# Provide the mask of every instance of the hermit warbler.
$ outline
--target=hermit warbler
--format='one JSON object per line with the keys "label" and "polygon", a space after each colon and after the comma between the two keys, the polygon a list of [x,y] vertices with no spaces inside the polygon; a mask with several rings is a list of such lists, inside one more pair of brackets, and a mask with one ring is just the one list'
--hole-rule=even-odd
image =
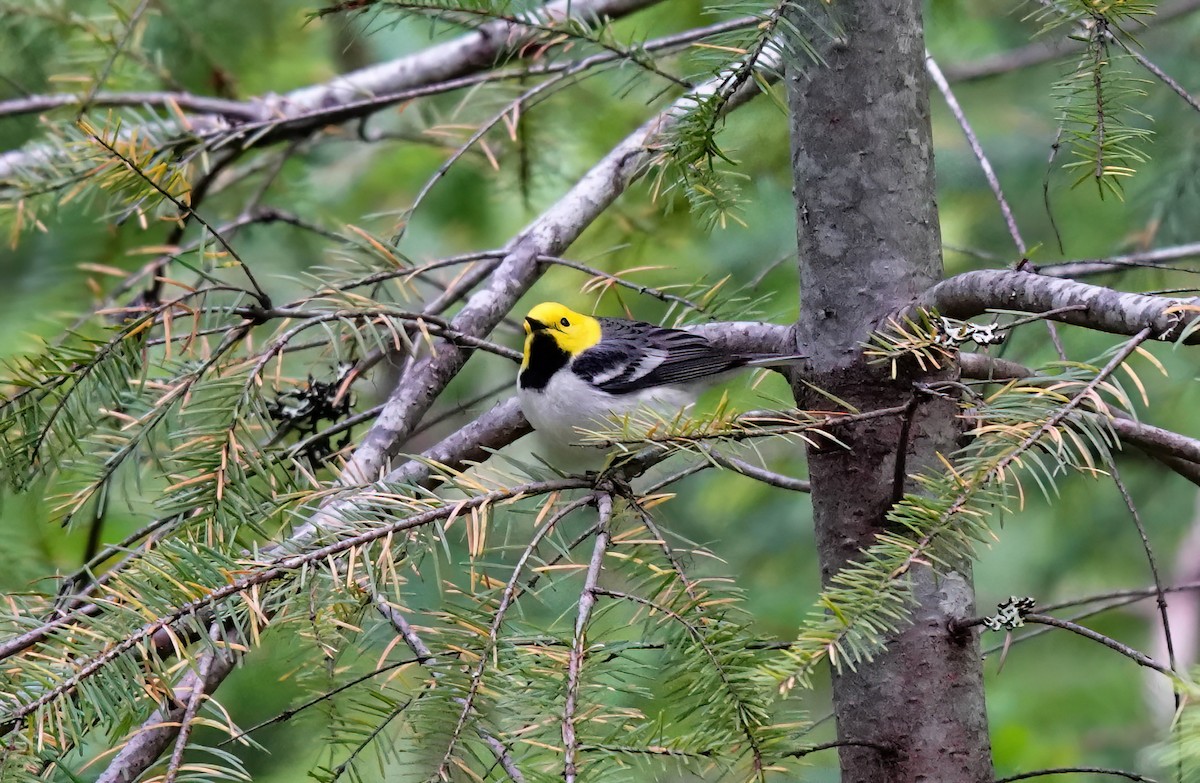
{"label": "hermit warbler", "polygon": [[525,319],[524,356],[519,375],[518,398],[527,419],[556,457],[568,453],[563,447],[578,446],[583,430],[612,428],[613,419],[623,417],[643,407],[671,417],[693,403],[702,390],[720,380],[725,373],[745,367],[787,363],[797,357],[759,354],[734,354],[717,349],[702,335],[639,321],[582,315],[554,301],[536,305]]}

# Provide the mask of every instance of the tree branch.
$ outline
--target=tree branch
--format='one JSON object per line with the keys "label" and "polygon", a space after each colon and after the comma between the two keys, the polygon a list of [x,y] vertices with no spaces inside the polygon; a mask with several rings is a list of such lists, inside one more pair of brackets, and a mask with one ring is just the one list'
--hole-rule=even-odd
{"label": "tree branch", "polygon": [[[1120,292],[1104,287],[1019,271],[1003,270],[979,270],[954,276],[930,288],[909,308],[909,313],[917,308],[934,309],[944,316],[963,320],[984,314],[993,308],[1037,313],[1086,304],[1086,309],[1067,310],[1053,315],[1054,320],[1116,334],[1133,335],[1148,327],[1154,339],[1171,340],[1180,333],[1183,326],[1200,312],[1200,298],[1180,299]],[[1200,342],[1200,333],[1190,335],[1183,341],[1190,345]]]}
{"label": "tree branch", "polygon": [[[1082,259],[1036,266],[1037,273],[1044,276],[1075,279],[1086,276],[1123,271],[1134,268],[1155,268],[1178,269],[1174,267],[1164,266],[1164,262],[1200,257],[1200,241],[1181,245],[1159,248],[1102,259]],[[1179,271],[1196,272],[1192,268]]]}
{"label": "tree branch", "polygon": [[975,380],[1002,381],[1025,378],[1034,375],[1033,371],[1016,362],[983,354],[960,352],[958,361],[962,377]]}
{"label": "tree branch", "polygon": [[169,708],[161,708],[153,713],[122,746],[104,771],[97,779],[96,783],[132,783],[148,768],[155,763],[164,750],[171,745],[179,732],[181,724],[198,686],[201,693],[211,693],[232,671],[239,656],[231,649],[223,646],[203,653],[194,669],[184,676],[174,691]]}
{"label": "tree branch", "polygon": [[1200,440],[1128,418],[1118,417],[1111,420],[1110,424],[1122,441],[1131,443],[1155,456],[1165,456],[1185,459],[1195,463],[1200,463]]}
{"label": "tree branch", "polygon": [[811,492],[811,484],[808,480],[799,479],[774,472],[732,456],[725,455],[713,449],[705,449],[704,452],[719,465],[730,470],[769,485],[788,490],[805,493]]}
{"label": "tree branch", "polygon": [[[328,82],[295,90],[282,96],[268,94],[242,105],[244,109],[235,113],[225,111],[189,122],[192,132],[236,131],[240,123],[230,121],[229,116],[244,122],[286,123],[316,111],[321,112],[321,125],[367,115],[411,96],[401,95],[407,91],[490,69],[507,52],[532,53],[541,49],[522,46],[541,32],[508,19],[483,24],[472,32],[413,54],[342,75]],[[620,17],[654,4],[661,0],[555,0],[530,13],[530,21],[565,18],[569,14],[578,18]],[[45,146],[33,146],[0,154],[0,181],[11,177],[24,167],[41,163],[52,157],[54,152]],[[327,115],[354,104],[361,106],[357,113],[334,118]],[[158,126],[160,132],[171,132],[180,128],[180,123],[165,121]],[[391,103],[369,100],[381,95],[395,96]]]}
{"label": "tree branch", "polygon": [[[192,93],[163,91],[159,92],[148,91],[144,92],[100,92],[92,97],[89,106],[114,107],[150,107],[175,108],[197,114],[209,114],[250,121],[261,118],[261,111],[252,104],[247,102],[190,94]],[[50,94],[46,95],[33,95],[0,102],[0,117],[14,117],[62,108],[82,105],[86,96],[74,94]]]}
{"label": "tree branch", "polygon": [[[1048,63],[1068,54],[1080,51],[1084,48],[1084,43],[1064,35],[1052,41],[1038,41],[1017,49],[970,62],[945,66],[945,75],[950,82],[970,81],[989,78],[1022,69]],[[1159,25],[1200,9],[1200,0],[1183,0],[1147,19],[1147,25]]]}

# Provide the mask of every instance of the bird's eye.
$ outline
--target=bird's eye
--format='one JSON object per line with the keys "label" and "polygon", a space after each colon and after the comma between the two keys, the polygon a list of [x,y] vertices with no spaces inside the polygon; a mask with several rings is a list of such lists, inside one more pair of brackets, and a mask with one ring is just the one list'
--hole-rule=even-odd
{"label": "bird's eye", "polygon": [[569,322],[568,318],[564,317],[560,319],[560,324],[565,327],[570,326],[570,322]]}

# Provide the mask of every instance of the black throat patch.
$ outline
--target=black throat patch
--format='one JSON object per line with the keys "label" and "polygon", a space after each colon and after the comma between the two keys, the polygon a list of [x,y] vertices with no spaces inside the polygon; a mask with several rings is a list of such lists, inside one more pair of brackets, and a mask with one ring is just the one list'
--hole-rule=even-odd
{"label": "black throat patch", "polygon": [[535,332],[532,336],[528,366],[519,374],[519,386],[523,389],[541,390],[545,388],[553,374],[568,364],[571,356],[558,345],[557,341],[550,335],[543,332]]}

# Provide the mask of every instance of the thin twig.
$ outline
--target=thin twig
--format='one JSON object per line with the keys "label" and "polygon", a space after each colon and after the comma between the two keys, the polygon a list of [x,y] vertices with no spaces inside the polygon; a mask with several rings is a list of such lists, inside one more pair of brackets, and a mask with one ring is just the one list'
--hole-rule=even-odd
{"label": "thin twig", "polygon": [[[1136,588],[1117,590],[1038,606],[1042,612],[1056,611],[1062,609],[1092,603],[1118,601],[1100,608],[1099,611],[1104,611],[1155,596],[1159,589],[1156,585],[1142,588]],[[1166,593],[1200,590],[1200,581],[1173,585],[1167,585],[1160,588]]]}
{"label": "thin twig", "polygon": [[1200,102],[1186,90],[1173,78],[1146,57],[1141,52],[1134,49],[1122,38],[1116,38],[1118,42],[1132,58],[1149,71],[1187,103],[1193,110],[1200,111]]}
{"label": "thin twig", "polygon": [[[1177,667],[1175,649],[1168,614],[1168,608],[1165,593],[1153,549],[1150,544],[1146,529],[1136,505],[1115,464],[1110,464],[1108,469],[1130,513],[1141,541],[1151,573],[1155,591],[1156,602],[1160,614],[1170,670],[1175,671]],[[1179,695],[1176,691],[1176,709],[1179,709]]]}
{"label": "thin twig", "polygon": [[510,378],[465,400],[442,412],[423,421],[412,433],[412,437],[416,437],[450,418],[457,416],[512,387],[515,381]]}
{"label": "thin twig", "polygon": [[799,479],[774,472],[732,456],[723,454],[713,449],[709,449],[705,452],[721,466],[728,469],[772,486],[792,491],[806,493],[811,492],[811,484],[808,480]]}
{"label": "thin twig", "polygon": [[116,61],[121,55],[133,36],[143,16],[149,5],[149,0],[142,0],[131,14],[125,26],[121,40],[117,42],[111,54],[80,104],[77,116],[82,116],[90,107],[92,100],[108,78]]}
{"label": "thin twig", "polygon": [[198,709],[205,696],[204,683],[207,679],[214,660],[213,656],[207,654],[201,657],[197,671],[197,682],[193,687],[183,714],[180,720],[180,727],[175,741],[174,748],[162,783],[175,783],[182,765],[183,758]]}
{"label": "thin twig", "polygon": [[700,589],[694,580],[688,576],[682,562],[678,557],[664,534],[655,523],[650,512],[631,491],[626,498],[630,505],[638,514],[643,524],[656,540],[665,557],[670,564],[678,580],[682,585],[692,604],[698,612],[703,612]]}
{"label": "thin twig", "polygon": [[1198,270],[1166,265],[1162,262],[1181,260],[1200,256],[1200,241],[1175,246],[1165,247],[1101,259],[1083,259],[1040,265],[1036,268],[1040,275],[1052,277],[1076,279],[1091,275],[1108,273],[1137,268],[1157,268],[1194,273]]}
{"label": "thin twig", "polygon": [[260,285],[250,269],[223,236],[214,229],[202,216],[161,186],[138,166],[100,136],[89,131],[88,136],[121,162],[130,170],[140,177],[177,208],[181,220],[188,216],[192,217],[206,229],[238,263],[254,290],[256,299],[263,308],[269,308],[271,304],[270,297]]}
{"label": "thin twig", "polygon": [[643,295],[649,295],[661,301],[677,303],[698,312],[704,312],[703,306],[686,298],[671,294],[657,288],[634,283],[616,275],[582,263],[554,256],[541,255],[537,258],[541,262],[566,267],[592,275],[596,278],[606,280],[610,283],[624,287]]}
{"label": "thin twig", "polygon": [[1027,247],[1022,237],[1011,209],[1004,195],[997,176],[974,131],[937,63],[927,51],[925,63],[927,72],[942,95],[949,109],[961,128],[993,194],[998,203],[1010,235],[1020,256],[1027,255]]}
{"label": "thin twig", "polygon": [[657,493],[666,487],[683,479],[707,469],[714,467],[713,462],[707,459],[703,459],[696,462],[669,475],[649,486],[642,493],[643,497]]}
{"label": "thin twig", "polygon": [[1145,667],[1169,676],[1173,674],[1170,668],[1158,663],[1143,653],[1098,632],[1075,623],[1048,615],[1037,613],[1024,615],[1025,622],[1046,625],[1067,630],[1101,644]]}
{"label": "thin twig", "polygon": [[[1076,614],[1067,619],[1075,622],[1155,596],[1157,589],[1151,586],[1144,588],[1136,588],[1117,590],[1037,606],[1044,613],[1094,603],[1103,604]],[[1200,581],[1163,586],[1163,593],[1191,591],[1200,591]],[[988,618],[982,616],[954,622],[953,629],[960,630],[983,625]],[[1047,632],[1048,629],[1038,629],[1027,635],[1016,639],[1014,643]],[[984,651],[986,654],[996,651],[998,647]]]}
{"label": "thin twig", "polygon": [[1098,774],[1124,778],[1141,783],[1157,783],[1154,779],[1129,771],[1112,768],[1090,767],[1060,767],[1058,768],[1049,768],[1015,775],[996,780],[995,783],[1011,783],[1022,780],[1039,777],[1063,774]]}
{"label": "thin twig", "polygon": [[784,753],[785,757],[800,758],[821,751],[843,747],[868,747],[876,750],[882,755],[894,755],[895,749],[887,745],[875,742],[858,740],[836,740]]}
{"label": "thin twig", "polygon": [[1052,175],[1054,171],[1054,163],[1062,147],[1062,140],[1066,130],[1066,122],[1065,118],[1060,118],[1057,127],[1055,137],[1049,148],[1046,168],[1043,174],[1042,187],[1043,204],[1049,224],[1055,239],[1059,253],[1065,253],[1062,235],[1054,215],[1050,192]]}
{"label": "thin twig", "polygon": [[379,675],[407,665],[421,662],[420,658],[414,657],[391,662],[364,674],[358,676],[339,686],[312,698],[295,707],[286,709],[272,717],[240,731],[219,743],[218,747],[232,743],[248,735],[268,726],[287,721],[296,715],[315,705],[333,698],[339,694]]}
{"label": "thin twig", "polygon": [[597,502],[599,521],[593,553],[586,573],[584,585],[579,598],[572,646],[568,659],[565,701],[562,722],[562,735],[564,746],[563,783],[574,783],[576,779],[578,745],[576,733],[576,714],[581,672],[585,655],[585,632],[596,602],[599,577],[610,536],[609,528],[612,511],[612,497],[603,492],[597,496]]}
{"label": "thin twig", "polygon": [[561,521],[576,510],[592,503],[602,503],[598,496],[589,494],[569,504],[557,512],[538,529],[514,565],[513,572],[503,590],[489,629],[485,647],[479,654],[478,660],[470,675],[469,684],[466,694],[459,700],[461,707],[455,727],[450,736],[445,754],[434,777],[443,778],[447,776],[457,744],[474,708],[474,700],[482,685],[484,672],[491,659],[492,653],[499,641],[500,632],[509,609],[518,598],[520,578],[526,565],[536,553],[538,547],[544,538],[556,529]]}

